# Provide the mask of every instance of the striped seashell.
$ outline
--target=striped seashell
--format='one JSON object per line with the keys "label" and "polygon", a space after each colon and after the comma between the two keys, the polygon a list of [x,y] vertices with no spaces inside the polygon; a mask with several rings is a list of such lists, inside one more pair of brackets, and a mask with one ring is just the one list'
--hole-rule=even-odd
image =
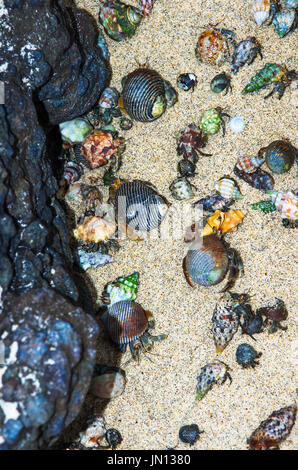
{"label": "striped seashell", "polygon": [[239,314],[235,310],[235,303],[229,294],[224,294],[217,303],[213,313],[212,320],[212,331],[213,335],[214,343],[216,347],[216,352],[221,353],[226,347],[233,337],[237,331],[240,323]]}
{"label": "striped seashell", "polygon": [[297,404],[290,405],[292,406],[285,407],[273,412],[266,420],[262,421],[258,428],[251,434],[249,441],[249,447],[253,450],[265,450],[272,447],[276,447],[284,440],[288,437],[295,423],[297,410]]}
{"label": "striped seashell", "polygon": [[294,220],[294,221],[298,219],[298,196],[291,191],[284,192],[280,191],[279,192],[273,191],[268,191],[268,194],[271,194],[271,198],[276,207],[281,213],[281,217],[290,220]]}
{"label": "striped seashell", "polygon": [[117,107],[119,98],[119,93],[116,88],[113,87],[109,87],[104,89],[102,93],[98,102],[100,108],[107,109]]}
{"label": "striped seashell", "polygon": [[226,249],[218,237],[214,234],[203,237],[202,239],[196,240],[192,243],[183,261],[183,269],[187,281],[192,287],[194,282],[195,283],[205,287],[217,284],[223,280],[228,270],[229,262]]}
{"label": "striped seashell", "polygon": [[105,328],[112,341],[119,345],[127,344],[132,342],[141,337],[148,327],[148,320],[145,312],[141,305],[134,301],[121,301],[111,305],[113,306],[105,311],[101,318]]}
{"label": "striped seashell", "polygon": [[237,160],[236,166],[238,169],[247,173],[251,173],[262,164],[265,160],[262,158],[251,156],[240,156]]}
{"label": "striped seashell", "polygon": [[[165,112],[167,104],[165,90],[164,81],[160,75],[156,71],[145,68],[139,68],[125,77],[123,81],[122,100],[123,107],[124,109],[130,117],[138,121],[147,122],[155,120]],[[121,106],[121,99],[120,101],[120,108]]]}
{"label": "striped seashell", "polygon": [[279,12],[274,16],[273,20],[273,24],[278,35],[282,38],[288,34],[292,29],[294,25],[296,17],[296,13],[295,10],[289,10],[287,11]]}
{"label": "striped seashell", "polygon": [[252,8],[252,13],[255,20],[259,27],[261,25],[269,18],[270,14],[271,3],[270,0],[254,0]]}
{"label": "striped seashell", "polygon": [[62,180],[68,185],[70,185],[74,183],[79,180],[84,173],[84,170],[81,165],[71,161],[69,161],[65,166],[63,171]]}
{"label": "striped seashell", "polygon": [[233,178],[223,177],[217,181],[214,187],[217,192],[223,197],[228,200],[232,199],[234,200],[241,199],[242,195],[236,182]]}
{"label": "striped seashell", "polygon": [[161,223],[167,211],[168,205],[165,199],[161,196],[150,186],[138,180],[124,183],[117,189],[115,197],[116,208],[118,217],[118,223],[121,228],[127,228],[126,232],[134,231],[147,232],[157,228]]}

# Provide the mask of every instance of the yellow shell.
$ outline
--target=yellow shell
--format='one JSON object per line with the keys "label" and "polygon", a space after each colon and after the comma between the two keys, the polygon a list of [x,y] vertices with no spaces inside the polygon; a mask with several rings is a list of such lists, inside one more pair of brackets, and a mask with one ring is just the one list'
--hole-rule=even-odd
{"label": "yellow shell", "polygon": [[222,212],[217,210],[208,220],[202,232],[202,236],[206,236],[216,232],[220,234],[229,233],[235,231],[237,227],[242,221],[246,214],[246,213],[240,210],[230,210],[227,212]]}
{"label": "yellow shell", "polygon": [[106,220],[106,219],[95,216],[91,217],[85,217],[83,223],[78,225],[76,229],[73,232],[75,238],[80,239],[87,242],[93,242],[98,243],[108,239],[115,233],[116,229],[116,225],[115,221]]}

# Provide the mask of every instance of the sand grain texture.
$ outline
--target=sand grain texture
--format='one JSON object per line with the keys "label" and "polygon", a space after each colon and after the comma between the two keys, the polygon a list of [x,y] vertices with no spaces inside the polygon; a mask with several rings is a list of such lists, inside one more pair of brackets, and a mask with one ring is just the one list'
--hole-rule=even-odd
{"label": "sand grain texture", "polygon": [[[141,243],[125,241],[117,254],[118,262],[101,268],[88,270],[99,296],[106,282],[135,271],[140,273],[139,303],[154,313],[156,320],[156,334],[167,332],[168,339],[155,347],[154,364],[143,358],[139,366],[132,362],[125,366],[128,381],[125,393],[107,405],[104,414],[109,426],[118,428],[124,437],[120,449],[163,449],[176,445],[180,425],[197,423],[205,432],[192,449],[247,449],[246,438],[272,411],[293,403],[296,397],[297,377],[297,323],[295,319],[297,265],[296,232],[283,227],[278,213],[268,214],[250,210],[239,230],[225,238],[242,254],[246,276],[238,281],[234,290],[238,292],[249,291],[253,295],[252,306],[256,308],[275,296],[284,300],[288,309],[287,332],[258,335],[256,342],[239,332],[219,358],[230,366],[233,382],[214,387],[201,402],[194,406],[196,379],[201,367],[216,357],[211,331],[211,317],[222,286],[192,289],[185,282],[181,265],[185,250],[182,238],[171,240],[153,240]],[[285,63],[289,69],[295,68],[294,50],[298,34],[291,34],[280,40],[272,27],[258,27],[251,18],[249,1],[157,0],[152,13],[141,25],[135,37],[125,42],[117,43],[108,38],[113,73],[111,85],[121,90],[121,78],[148,59],[151,66],[175,86],[179,73],[192,72],[198,76],[198,85],[194,92],[179,92],[179,102],[159,119],[150,124],[136,123],[132,129],[123,134],[128,140],[120,174],[123,178],[149,180],[173,203],[168,187],[177,174],[177,161],[175,133],[191,122],[197,122],[203,110],[220,105],[232,116],[241,115],[247,126],[242,134],[232,134],[228,126],[225,139],[219,134],[210,137],[206,149],[213,157],[201,157],[197,165],[197,175],[193,181],[198,190],[192,202],[212,192],[215,181],[225,174],[231,174],[237,157],[242,154],[255,155],[259,149],[274,140],[285,137],[297,145],[296,120],[297,91],[288,89],[280,102],[276,97],[263,101],[264,91],[254,95],[242,96],[241,91],[251,76],[267,62]],[[238,41],[254,34],[263,46],[263,62],[258,57],[253,64],[242,68],[232,81],[233,91],[225,96],[212,94],[209,87],[210,80],[221,71],[231,72],[228,63],[220,69],[196,63],[194,51],[197,38],[205,25],[218,23],[225,28],[234,28]],[[235,351],[240,342],[247,342],[263,354],[255,370],[242,370],[235,360]],[[243,199],[231,207],[237,209],[248,208],[248,204],[264,199],[263,194],[239,180]],[[275,176],[276,189],[296,189],[296,167],[289,174]],[[107,350],[98,354],[98,362],[110,364],[112,359],[111,345],[102,332],[101,338]],[[80,0],[76,5],[87,9],[97,18],[100,3],[96,0]],[[282,445],[282,449],[294,449],[297,445],[297,424],[290,436]],[[94,170],[91,175],[102,175],[103,170]],[[122,365],[130,358],[128,353],[122,359]],[[179,443],[178,449],[188,449],[187,445]],[[100,404],[93,402],[94,413]]]}

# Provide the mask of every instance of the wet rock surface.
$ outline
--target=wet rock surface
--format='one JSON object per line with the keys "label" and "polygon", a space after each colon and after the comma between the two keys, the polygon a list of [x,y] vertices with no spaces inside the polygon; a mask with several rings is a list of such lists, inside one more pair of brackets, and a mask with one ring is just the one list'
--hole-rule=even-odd
{"label": "wet rock surface", "polygon": [[78,414],[89,385],[95,358],[95,342],[97,327],[95,320],[80,309],[75,307],[55,291],[47,289],[38,289],[19,296],[12,294],[7,294],[0,320],[0,336],[5,348],[5,367],[1,369],[2,393],[0,400],[0,449],[40,448],[56,439],[59,434]]}
{"label": "wet rock surface", "polygon": [[[36,448],[52,440],[78,413],[92,373],[91,359],[94,352],[94,341],[97,335],[97,327],[92,318],[77,307],[82,306],[87,313],[92,313],[92,300],[84,281],[75,269],[64,209],[56,198],[59,157],[61,142],[53,126],[87,112],[94,105],[106,83],[109,68],[96,44],[97,32],[88,13],[70,7],[72,2],[54,1],[38,1],[2,0],[0,6],[0,80],[5,84],[5,104],[0,107],[0,283],[5,306],[0,318],[0,331],[5,332],[5,339],[8,348],[13,344],[25,344],[28,348],[22,357],[17,356],[4,375],[1,366],[2,384],[0,395],[0,448]],[[20,376],[22,367],[27,367],[42,384],[36,392],[36,401],[31,400],[32,411],[26,416],[33,385]],[[55,322],[65,321],[65,331],[72,332],[60,342],[49,338]],[[44,359],[50,349],[58,371],[49,372]],[[75,335],[80,351],[76,353],[70,336]],[[18,404],[18,412],[14,411],[14,405],[5,405],[1,400]],[[13,331],[13,325],[21,319],[23,326]],[[11,414],[20,414],[20,419],[5,419]]]}

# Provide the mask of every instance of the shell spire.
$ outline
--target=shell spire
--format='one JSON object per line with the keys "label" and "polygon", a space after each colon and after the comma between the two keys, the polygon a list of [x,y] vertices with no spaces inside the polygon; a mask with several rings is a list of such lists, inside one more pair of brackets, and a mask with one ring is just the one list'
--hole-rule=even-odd
{"label": "shell spire", "polygon": [[242,195],[239,189],[238,185],[234,179],[227,177],[223,177],[216,182],[214,187],[218,194],[219,194],[223,197],[228,200],[232,199],[234,200],[241,199]]}
{"label": "shell spire", "polygon": [[136,299],[139,285],[139,272],[135,272],[125,277],[120,277],[113,281],[108,283],[105,287],[103,295],[103,300],[106,305],[110,308],[114,303],[128,300],[132,301]]}
{"label": "shell spire", "polygon": [[239,318],[239,314],[235,310],[236,305],[232,298],[229,294],[224,294],[219,300],[216,305],[213,315],[212,320],[213,325],[212,327],[212,331],[217,353],[221,353],[226,347],[231,340],[238,329],[240,323]]}
{"label": "shell spire", "polygon": [[238,169],[247,173],[252,173],[253,171],[264,163],[265,159],[263,158],[258,157],[254,156],[239,156],[237,160],[236,165],[235,165]]}
{"label": "shell spire", "polygon": [[281,217],[286,219],[293,220],[298,220],[298,196],[291,191],[285,191],[287,192],[279,191],[267,191],[267,193],[271,195],[271,200],[275,205],[277,209],[281,212]]}
{"label": "shell spire", "polygon": [[249,447],[253,450],[265,450],[273,447],[277,447],[280,443],[288,437],[295,423],[297,410],[297,406],[296,403],[290,406],[285,407],[273,412],[266,420],[262,421],[258,428],[253,432],[249,440]]}

